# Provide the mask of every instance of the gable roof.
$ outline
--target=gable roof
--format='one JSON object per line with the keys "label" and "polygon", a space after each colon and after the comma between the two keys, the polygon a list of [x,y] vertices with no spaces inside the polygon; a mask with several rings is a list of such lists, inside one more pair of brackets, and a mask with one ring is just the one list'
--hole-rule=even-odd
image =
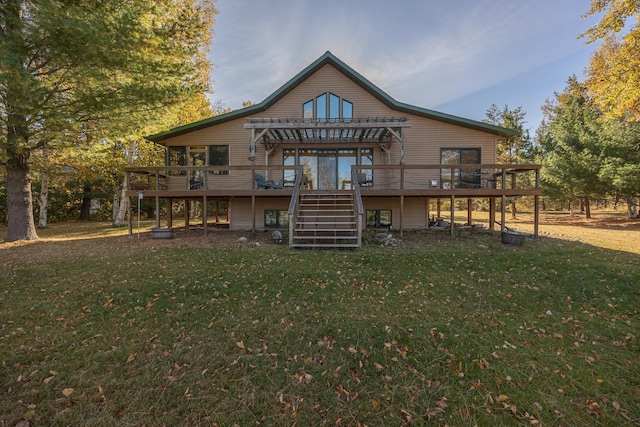
{"label": "gable roof", "polygon": [[145,139],[158,143],[167,139],[226,122],[255,114],[264,111],[269,108],[321,68],[328,64],[332,66],[388,107],[394,110],[480,131],[503,137],[509,137],[517,134],[514,130],[505,128],[436,111],[399,102],[394,99],[335,56],[329,50],[261,102],[252,106],[233,111],[171,129],[167,131],[148,136]]}

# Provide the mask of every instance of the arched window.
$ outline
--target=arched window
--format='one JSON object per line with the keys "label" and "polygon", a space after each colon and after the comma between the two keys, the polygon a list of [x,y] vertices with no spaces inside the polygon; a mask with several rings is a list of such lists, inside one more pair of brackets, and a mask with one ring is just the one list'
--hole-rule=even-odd
{"label": "arched window", "polygon": [[353,117],[353,103],[330,92],[326,92],[308,101],[303,104],[303,118],[308,119],[314,119],[322,121],[350,121]]}

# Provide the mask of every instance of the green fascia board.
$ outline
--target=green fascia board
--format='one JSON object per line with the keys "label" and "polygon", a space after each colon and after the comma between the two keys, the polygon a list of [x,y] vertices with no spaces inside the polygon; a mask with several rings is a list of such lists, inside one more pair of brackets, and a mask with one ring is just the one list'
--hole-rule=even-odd
{"label": "green fascia board", "polygon": [[264,100],[258,104],[171,129],[167,131],[145,137],[146,139],[158,143],[164,140],[215,125],[255,114],[265,110],[273,105],[318,70],[328,63],[391,109],[405,113],[415,115],[497,135],[501,137],[508,137],[518,135],[514,130],[488,124],[399,102],[394,99],[335,56],[328,50],[327,52],[283,85]]}

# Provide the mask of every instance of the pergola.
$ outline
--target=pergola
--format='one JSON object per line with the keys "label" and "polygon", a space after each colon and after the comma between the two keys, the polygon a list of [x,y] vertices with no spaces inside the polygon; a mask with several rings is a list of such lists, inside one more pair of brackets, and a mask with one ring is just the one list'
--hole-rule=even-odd
{"label": "pergola", "polygon": [[252,130],[250,146],[251,157],[255,157],[257,150],[257,145],[262,138],[267,157],[279,146],[283,144],[297,144],[311,142],[315,144],[348,143],[376,143],[383,151],[388,152],[390,148],[390,144],[396,141],[401,144],[401,164],[404,164],[404,149],[405,137],[402,129],[411,127],[411,123],[407,117],[369,117],[365,118],[341,119],[311,119],[289,118],[248,118],[243,128]]}

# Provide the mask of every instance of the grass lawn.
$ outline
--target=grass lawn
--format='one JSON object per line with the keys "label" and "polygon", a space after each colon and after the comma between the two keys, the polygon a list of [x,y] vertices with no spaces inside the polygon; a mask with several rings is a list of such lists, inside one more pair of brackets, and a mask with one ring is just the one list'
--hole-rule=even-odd
{"label": "grass lawn", "polygon": [[[407,232],[398,248],[382,247],[370,241],[361,249],[352,251],[304,251],[271,244],[268,233],[181,232],[171,241],[151,241],[147,222],[140,240],[103,223],[66,223],[44,230],[38,243],[0,243],[0,426],[85,425],[239,425],[409,425],[494,426],[498,425],[631,426],[640,424],[640,243],[640,222],[611,217],[587,222],[543,216],[542,236],[519,247],[501,245],[498,234],[451,237],[446,233]],[[239,235],[249,237],[249,243],[236,243]],[[526,221],[516,227],[526,229]]]}

